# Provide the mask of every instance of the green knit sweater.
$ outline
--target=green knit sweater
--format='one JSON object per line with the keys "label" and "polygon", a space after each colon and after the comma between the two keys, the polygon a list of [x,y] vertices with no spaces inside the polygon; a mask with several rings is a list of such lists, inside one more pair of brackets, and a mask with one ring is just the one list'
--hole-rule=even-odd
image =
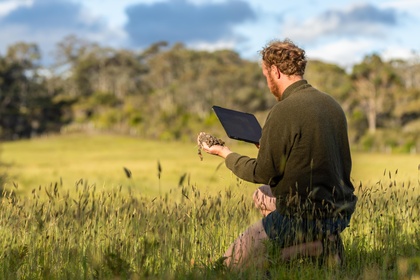
{"label": "green knit sweater", "polygon": [[270,185],[273,193],[277,199],[277,211],[284,215],[297,215],[309,218],[319,218],[334,217],[338,215],[350,217],[354,211],[357,199],[350,179],[351,165],[351,158],[348,139],[346,117],[340,105],[330,96],[315,89],[305,80],[301,80],[289,86],[283,94],[282,100],[275,105],[270,112],[263,127],[259,151],[256,159],[234,153],[230,154],[226,159],[226,166],[236,175],[240,178],[250,182]]}

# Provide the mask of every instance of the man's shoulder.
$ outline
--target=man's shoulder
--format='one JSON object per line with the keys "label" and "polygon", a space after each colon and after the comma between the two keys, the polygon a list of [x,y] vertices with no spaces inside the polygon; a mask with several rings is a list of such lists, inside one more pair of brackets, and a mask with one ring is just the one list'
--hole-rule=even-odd
{"label": "man's shoulder", "polygon": [[[331,95],[316,88],[309,84],[304,88],[300,91],[300,94],[296,94],[294,95],[295,99],[302,99],[307,100],[312,103],[313,99],[326,102],[338,103]],[[303,101],[298,101],[301,102]]]}
{"label": "man's shoulder", "polygon": [[295,98],[288,98],[286,99],[276,103],[271,109],[269,115],[269,117],[279,120],[285,120],[293,117],[293,115],[302,107],[299,105],[299,101],[294,99]]}

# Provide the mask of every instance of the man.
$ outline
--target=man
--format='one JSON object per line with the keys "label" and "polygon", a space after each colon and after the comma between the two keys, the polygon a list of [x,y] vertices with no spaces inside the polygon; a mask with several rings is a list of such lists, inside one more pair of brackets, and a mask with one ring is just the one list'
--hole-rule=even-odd
{"label": "man", "polygon": [[[267,253],[266,240],[270,239],[282,249],[280,253],[281,258],[288,259],[300,254],[318,256],[325,254],[328,246],[342,245],[338,234],[347,227],[357,201],[350,178],[351,166],[351,158],[347,132],[347,124],[345,115],[341,107],[332,97],[313,88],[303,77],[306,65],[305,51],[298,47],[291,41],[287,39],[283,41],[273,41],[261,50],[262,62],[262,71],[270,91],[278,101],[270,111],[263,128],[257,158],[252,158],[232,152],[227,146],[214,145],[210,147],[204,143],[203,148],[207,153],[217,155],[225,159],[226,166],[238,177],[249,182],[267,184],[254,193],[254,200],[264,215],[263,219],[252,225],[238,237],[225,253],[225,264],[231,268],[251,265],[263,265]],[[333,255],[338,262],[342,261],[342,255]]]}

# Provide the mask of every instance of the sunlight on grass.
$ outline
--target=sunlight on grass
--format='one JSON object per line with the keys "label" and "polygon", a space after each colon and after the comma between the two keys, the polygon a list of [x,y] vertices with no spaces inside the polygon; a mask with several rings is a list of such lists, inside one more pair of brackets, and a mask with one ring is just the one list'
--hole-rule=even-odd
{"label": "sunlight on grass", "polygon": [[[71,185],[81,179],[85,179],[90,183],[102,187],[109,188],[121,185],[129,186],[145,194],[154,195],[165,192],[177,185],[178,178],[187,173],[191,184],[199,186],[203,191],[214,193],[236,184],[236,179],[226,167],[220,158],[205,154],[202,162],[198,157],[196,143],[190,142],[161,142],[141,140],[135,138],[106,135],[76,135],[63,137],[48,137],[26,141],[8,142],[2,144],[1,161],[9,165],[7,172],[20,187],[19,192],[28,191],[35,187],[48,185],[52,182],[64,182],[66,186]],[[353,153],[353,168],[352,177],[356,186],[361,181],[368,183],[374,183],[387,171],[394,172],[398,170],[397,178],[407,181],[417,181],[419,176],[420,155],[378,154]],[[254,145],[231,140],[226,143],[235,151],[252,156],[257,155],[257,150]],[[252,194],[255,184],[243,183],[246,194]],[[162,167],[162,175],[159,181],[157,171],[157,165],[159,161]],[[124,167],[132,171],[132,178],[128,179],[123,171]]]}
{"label": "sunlight on grass", "polygon": [[[0,203],[0,232],[2,236],[0,243],[0,274],[2,279],[201,279],[262,279],[267,272],[250,268],[240,272],[217,268],[213,264],[240,232],[258,217],[257,212],[249,198],[240,193],[240,184],[215,195],[204,194],[196,187],[179,180],[179,185],[166,195],[153,198],[131,193],[124,193],[119,189],[100,190],[83,181],[77,182],[72,193],[62,191],[66,187],[59,184],[32,189],[30,196],[22,197],[6,191]],[[266,268],[277,279],[374,279],[413,279],[419,277],[420,229],[419,217],[420,209],[419,185],[402,185],[391,178],[382,178],[378,185],[358,186],[359,203],[349,228],[342,235],[346,250],[346,265],[342,269],[315,266],[310,260],[298,259],[283,263],[271,256],[272,265]]]}
{"label": "sunlight on grass", "polygon": [[[100,187],[110,188],[121,185],[129,186],[145,194],[152,195],[163,193],[176,186],[178,180],[183,174],[187,173],[191,184],[195,184],[204,190],[215,193],[231,185],[236,183],[236,179],[225,166],[220,158],[204,154],[204,160],[200,161],[195,143],[159,142],[141,140],[134,138],[105,135],[99,136],[85,136],[51,137],[25,141],[3,143],[2,160],[9,165],[7,172],[19,186],[19,192],[27,191],[35,187],[48,185],[52,182],[64,181],[66,186],[71,185],[81,179],[85,180]],[[162,167],[162,175],[159,181],[157,171],[157,165],[159,161]],[[132,178],[127,178],[124,172],[124,167],[132,171]],[[240,151],[248,149],[247,145],[235,144]],[[255,147],[248,144],[252,149],[251,153],[256,153]]]}
{"label": "sunlight on grass", "polygon": [[[0,203],[0,279],[263,279],[267,272],[251,269],[238,273],[214,267],[214,262],[237,236],[251,223],[261,218],[250,200],[255,185],[240,181],[228,171],[219,158],[205,154],[201,162],[194,143],[155,142],[115,136],[71,136],[67,137],[53,137],[2,144],[1,160],[8,166],[7,173],[14,177],[8,178]],[[304,259],[297,259],[285,264],[273,258],[268,270],[275,279],[413,279],[420,278],[420,202],[419,157],[411,155],[378,155],[353,153],[354,168],[353,176],[359,201],[349,227],[341,234],[346,249],[347,265],[341,269],[315,266],[312,262]],[[251,155],[257,151],[251,144],[228,143],[234,150]]]}

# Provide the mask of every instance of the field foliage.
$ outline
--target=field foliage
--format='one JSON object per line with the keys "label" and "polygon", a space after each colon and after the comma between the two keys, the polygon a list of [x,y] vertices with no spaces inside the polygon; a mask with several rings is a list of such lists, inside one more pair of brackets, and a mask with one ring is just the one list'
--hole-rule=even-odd
{"label": "field foliage", "polygon": [[[43,139],[3,144],[2,157],[12,177],[7,178],[0,206],[0,229],[2,237],[0,244],[0,278],[5,279],[265,279],[267,272],[251,269],[236,273],[213,265],[231,242],[251,223],[260,218],[249,197],[255,186],[238,180],[227,171],[217,158],[204,155],[203,163],[199,160],[193,143],[144,142],[137,139],[109,136],[73,137]],[[347,262],[343,268],[320,267],[305,259],[297,259],[285,264],[271,255],[271,265],[267,269],[273,279],[414,279],[420,276],[420,184],[418,176],[418,157],[407,156],[401,161],[400,170],[384,169],[372,178],[360,176],[355,185],[359,201],[349,227],[342,235],[346,250]],[[372,163],[393,166],[399,157],[387,162],[379,155],[369,155]],[[232,143],[236,150],[250,154],[255,153],[250,147]],[[356,170],[372,172],[372,165]]]}

